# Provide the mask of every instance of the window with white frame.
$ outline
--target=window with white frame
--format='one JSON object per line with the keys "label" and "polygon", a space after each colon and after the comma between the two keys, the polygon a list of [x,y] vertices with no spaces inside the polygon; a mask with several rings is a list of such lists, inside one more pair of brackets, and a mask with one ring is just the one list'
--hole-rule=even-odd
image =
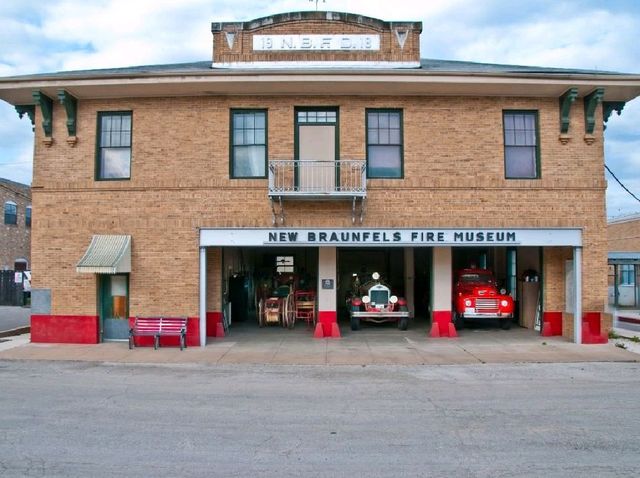
{"label": "window with white frame", "polygon": [[267,165],[267,110],[231,110],[231,145],[230,174],[231,178],[265,178]]}
{"label": "window with white frame", "polygon": [[367,178],[403,178],[403,142],[402,119],[402,110],[394,109],[367,109],[366,114],[367,158]]}
{"label": "window with white frame", "polygon": [[130,179],[131,174],[132,138],[132,114],[129,110],[124,112],[98,112],[97,156],[96,161],[96,180],[115,180]]}
{"label": "window with white frame", "polygon": [[537,127],[537,111],[504,111],[503,115],[504,127],[505,169],[505,177],[508,179],[535,179],[539,177],[539,153]]}

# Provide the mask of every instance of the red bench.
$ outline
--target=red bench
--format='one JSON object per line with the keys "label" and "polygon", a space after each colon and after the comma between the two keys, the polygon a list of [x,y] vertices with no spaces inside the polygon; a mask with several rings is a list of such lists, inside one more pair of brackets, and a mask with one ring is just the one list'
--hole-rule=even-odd
{"label": "red bench", "polygon": [[187,318],[180,317],[176,318],[166,317],[136,317],[134,324],[129,333],[129,347],[131,350],[135,346],[134,337],[139,336],[150,336],[154,337],[154,349],[158,348],[160,344],[160,336],[176,336],[180,337],[180,351],[186,347],[186,336]]}

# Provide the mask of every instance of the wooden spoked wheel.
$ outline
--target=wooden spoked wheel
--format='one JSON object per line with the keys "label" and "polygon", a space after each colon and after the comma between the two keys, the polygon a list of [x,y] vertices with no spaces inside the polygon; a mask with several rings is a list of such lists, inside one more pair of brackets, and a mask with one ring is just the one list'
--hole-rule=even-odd
{"label": "wooden spoked wheel", "polygon": [[259,327],[264,327],[265,323],[265,317],[264,302],[261,298],[258,302],[258,319]]}
{"label": "wooden spoked wheel", "polygon": [[284,304],[283,316],[284,322],[283,326],[288,327],[286,328],[292,329],[295,325],[296,317],[294,299],[294,294],[289,294],[286,298]]}

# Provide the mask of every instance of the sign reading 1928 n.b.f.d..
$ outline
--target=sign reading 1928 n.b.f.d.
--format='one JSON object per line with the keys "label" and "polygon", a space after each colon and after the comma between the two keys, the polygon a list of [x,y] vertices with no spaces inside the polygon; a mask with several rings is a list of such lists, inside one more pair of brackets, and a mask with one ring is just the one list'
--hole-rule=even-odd
{"label": "sign reading 1928 n.b.f.d.", "polygon": [[380,35],[364,35],[360,34],[348,35],[331,35],[310,34],[306,35],[253,35],[253,51],[313,51],[324,50],[329,51],[333,50],[352,51],[378,51],[380,48]]}

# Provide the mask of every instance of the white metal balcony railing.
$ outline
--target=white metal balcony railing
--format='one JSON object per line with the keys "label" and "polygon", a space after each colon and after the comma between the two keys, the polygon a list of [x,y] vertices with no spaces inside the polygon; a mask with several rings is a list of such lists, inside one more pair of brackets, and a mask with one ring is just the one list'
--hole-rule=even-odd
{"label": "white metal balcony railing", "polygon": [[366,197],[366,162],[362,160],[340,160],[332,161],[310,160],[271,160],[269,164],[268,172],[269,186],[269,196],[274,197],[293,196],[301,198]]}
{"label": "white metal balcony railing", "polygon": [[[366,160],[270,160],[268,167],[268,193],[271,203],[274,225],[280,219],[281,224],[285,221],[283,199],[350,199],[352,203],[352,223],[359,215],[361,223],[365,213],[366,188]],[[276,212],[275,200],[279,202],[279,212]],[[358,213],[356,206],[359,199],[360,205]]]}

